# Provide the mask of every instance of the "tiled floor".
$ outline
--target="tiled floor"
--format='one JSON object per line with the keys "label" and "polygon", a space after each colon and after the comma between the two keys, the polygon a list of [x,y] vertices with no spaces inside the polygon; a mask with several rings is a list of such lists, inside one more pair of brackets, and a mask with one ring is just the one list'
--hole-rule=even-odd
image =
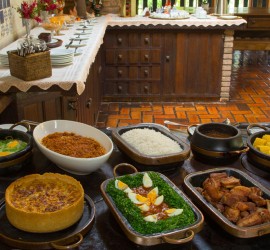
{"label": "tiled floor", "polygon": [[102,103],[100,109],[96,126],[100,128],[108,127],[116,127],[139,123],[143,122],[148,123],[155,123],[164,124],[164,120],[168,120],[184,124],[192,124],[223,121],[224,119],[229,118],[231,122],[247,122],[251,123],[262,122],[270,122],[270,54],[266,52],[245,52],[235,51],[233,59],[232,87],[230,95],[230,101],[226,102],[205,103],[195,102],[171,103]]}

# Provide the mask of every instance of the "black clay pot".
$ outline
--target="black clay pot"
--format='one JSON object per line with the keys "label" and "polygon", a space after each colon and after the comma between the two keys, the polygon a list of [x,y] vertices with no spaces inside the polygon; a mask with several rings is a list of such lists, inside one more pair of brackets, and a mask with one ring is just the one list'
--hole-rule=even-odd
{"label": "black clay pot", "polygon": [[244,146],[241,131],[234,126],[222,123],[205,123],[207,124],[198,125],[195,130],[190,143],[192,152],[195,158],[200,161],[210,164],[224,165],[229,164],[236,160],[242,154],[240,153],[246,152],[248,148]]}
{"label": "black clay pot", "polygon": [[[32,153],[33,143],[33,139],[31,135],[29,133],[17,130],[13,130],[12,128],[10,129],[0,129],[0,140],[3,140],[9,137],[11,137],[14,139],[18,139],[23,141],[27,143],[27,145],[24,149],[6,156],[1,156],[0,159],[0,173],[1,175],[11,173],[20,169],[26,161],[30,157]],[[22,124],[20,123],[20,125],[24,125]]]}
{"label": "black clay pot", "polygon": [[251,135],[247,138],[247,146],[249,147],[249,151],[247,153],[248,161],[254,165],[254,166],[259,168],[265,171],[270,172],[270,155],[265,154],[261,152],[253,146],[253,144],[256,138],[262,138],[264,134],[270,135],[270,130],[266,131],[263,131],[255,133]]}

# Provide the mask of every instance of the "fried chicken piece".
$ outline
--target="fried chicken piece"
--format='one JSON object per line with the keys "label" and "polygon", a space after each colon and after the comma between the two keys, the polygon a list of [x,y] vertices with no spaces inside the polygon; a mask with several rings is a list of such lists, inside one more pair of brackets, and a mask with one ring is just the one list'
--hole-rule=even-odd
{"label": "fried chicken piece", "polygon": [[255,204],[256,202],[256,205],[260,207],[265,206],[266,206],[266,200],[262,197],[255,194],[251,194],[248,196],[250,200],[252,200]]}
{"label": "fried chicken piece", "polygon": [[252,212],[256,211],[256,207],[257,208],[255,203],[253,202],[245,202],[248,207],[248,211]]}
{"label": "fried chicken piece", "polygon": [[248,197],[251,192],[251,189],[249,187],[243,186],[235,186],[237,187],[233,187],[230,192],[233,194],[241,196],[246,196]]}
{"label": "fried chicken piece", "polygon": [[244,211],[240,212],[241,219],[242,218],[247,217],[250,213],[247,211]]}
{"label": "fried chicken piece", "polygon": [[203,188],[200,187],[196,187],[196,189],[201,195],[203,191]]}
{"label": "fried chicken piece", "polygon": [[223,194],[224,193],[220,192],[220,182],[212,178],[207,178],[203,183],[203,187],[204,189],[208,194],[211,198],[211,199],[215,201],[219,201]]}
{"label": "fried chicken piece", "polygon": [[220,180],[221,185],[226,188],[230,188],[229,189],[240,185],[240,180],[232,176],[225,178]]}
{"label": "fried chicken piece", "polygon": [[224,212],[224,216],[229,220],[232,222],[236,223],[240,218],[240,211],[237,209],[232,208],[228,207],[226,207]]}
{"label": "fried chicken piece", "polygon": [[243,227],[247,227],[257,225],[270,221],[270,212],[266,209],[264,209],[260,211],[257,211],[251,214],[246,217],[243,218],[238,221],[237,222],[237,226]]}
{"label": "fried chicken piece", "polygon": [[228,176],[226,172],[222,172],[220,173],[212,173],[210,174],[210,178],[220,179],[225,178],[229,177]]}
{"label": "fried chicken piece", "polygon": [[222,204],[218,202],[213,202],[211,203],[219,212],[223,213],[225,210],[225,206]]}
{"label": "fried chicken piece", "polygon": [[240,202],[236,202],[236,203],[232,205],[232,208],[240,210],[241,212],[246,211],[250,208],[249,207],[246,203],[247,202],[238,201]]}
{"label": "fried chicken piece", "polygon": [[251,193],[249,194],[255,194],[259,196],[262,196],[263,193],[261,189],[257,187],[250,187]]}
{"label": "fried chicken piece", "polygon": [[233,205],[240,201],[245,202],[247,201],[247,197],[243,196],[239,196],[239,195],[232,194],[229,192],[230,193],[226,193],[221,199],[221,203],[222,203],[230,207],[233,207]]}

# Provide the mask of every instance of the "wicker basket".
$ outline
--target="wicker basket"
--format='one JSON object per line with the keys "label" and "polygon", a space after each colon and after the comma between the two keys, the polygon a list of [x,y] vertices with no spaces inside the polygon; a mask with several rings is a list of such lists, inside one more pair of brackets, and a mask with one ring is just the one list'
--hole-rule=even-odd
{"label": "wicker basket", "polygon": [[50,56],[50,51],[46,51],[32,54],[29,54],[24,57],[18,55],[17,51],[9,51],[8,54],[9,64],[10,70],[10,74],[25,81],[28,81],[40,79],[44,78],[49,77],[52,75],[52,70]]}

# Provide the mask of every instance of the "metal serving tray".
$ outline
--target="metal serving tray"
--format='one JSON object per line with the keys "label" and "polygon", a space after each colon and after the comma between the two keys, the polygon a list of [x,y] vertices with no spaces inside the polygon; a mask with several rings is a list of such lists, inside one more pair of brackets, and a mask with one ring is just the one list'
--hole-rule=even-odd
{"label": "metal serving tray", "polygon": [[[117,208],[113,200],[110,196],[106,191],[107,185],[111,180],[116,179],[114,178],[108,179],[101,184],[101,190],[103,198],[113,214],[115,218],[126,235],[130,240],[137,244],[147,246],[155,245],[163,243],[180,244],[188,242],[192,240],[195,234],[199,232],[203,227],[203,223],[204,219],[203,215],[197,207],[189,200],[185,194],[181,191],[165,176],[159,173],[157,174],[170,185],[189,205],[192,209],[194,213],[196,221],[192,224],[186,227],[180,229],[176,229],[169,231],[161,233],[150,234],[144,235],[135,231],[131,226],[127,220],[123,215]],[[131,175],[132,177],[138,174],[142,174],[145,172],[136,173]]]}
{"label": "metal serving tray", "polygon": [[[173,134],[168,130],[159,125],[151,124],[140,124],[138,125],[134,125],[123,127],[116,128],[112,132],[112,139],[119,149],[121,151],[127,155],[131,159],[138,163],[150,166],[160,166],[167,164],[171,164],[179,162],[182,162],[190,157],[190,146],[181,140],[180,138]],[[158,156],[151,156],[141,153],[124,140],[121,136],[123,133],[136,128],[146,128],[154,130],[161,133],[166,136],[170,138],[178,143],[183,150],[179,153],[170,154]],[[146,169],[149,170],[151,169]]]}
{"label": "metal serving tray", "polygon": [[205,199],[196,189],[196,187],[201,187],[205,179],[209,177],[210,173],[215,173],[226,172],[230,176],[240,179],[242,185],[250,187],[251,186],[256,186],[262,190],[263,194],[263,198],[270,199],[270,191],[255,180],[245,173],[239,170],[231,168],[215,168],[210,170],[201,171],[187,175],[184,180],[184,189],[190,198],[227,232],[237,237],[242,238],[250,238],[264,235],[270,233],[270,222],[259,225],[248,227],[240,227],[235,224],[231,222],[220,212],[213,206],[208,202]]}

